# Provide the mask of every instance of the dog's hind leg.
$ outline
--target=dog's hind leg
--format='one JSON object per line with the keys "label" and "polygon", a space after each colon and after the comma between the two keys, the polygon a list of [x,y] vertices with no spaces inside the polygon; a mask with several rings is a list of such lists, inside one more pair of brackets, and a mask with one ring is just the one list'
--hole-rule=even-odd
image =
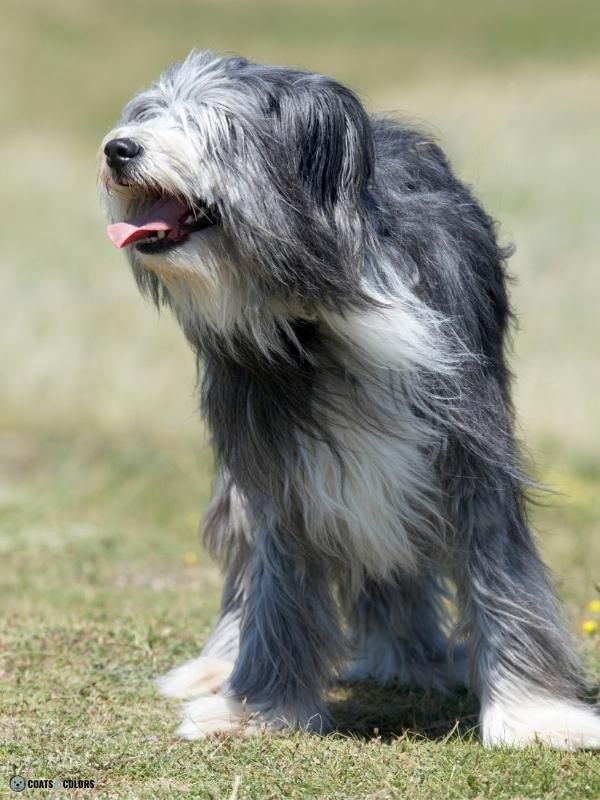
{"label": "dog's hind leg", "polygon": [[462,609],[462,626],[470,640],[472,684],[481,697],[481,725],[483,742],[489,746],[503,745],[521,747],[536,741],[562,749],[600,748],[600,717],[595,709],[584,702],[587,689],[572,643],[563,626],[554,593],[527,526],[523,501],[517,480],[487,464],[471,465],[473,478],[463,477],[451,492],[455,527],[462,532],[463,543],[456,548],[457,566],[456,577]]}
{"label": "dog's hind leg", "polygon": [[465,685],[467,674],[467,654],[464,644],[449,645],[448,632],[451,626],[450,609],[451,597],[445,582],[430,574],[416,576],[400,575],[394,580],[383,583],[367,578],[357,597],[350,604],[347,613],[352,639],[352,660],[342,674],[342,680],[353,682],[370,680],[382,685],[396,683],[410,687],[432,688],[442,691]]}

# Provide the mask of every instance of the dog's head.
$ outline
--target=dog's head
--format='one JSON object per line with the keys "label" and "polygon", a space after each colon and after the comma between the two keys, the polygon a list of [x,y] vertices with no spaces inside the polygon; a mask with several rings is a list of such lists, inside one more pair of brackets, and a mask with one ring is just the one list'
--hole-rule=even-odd
{"label": "dog's head", "polygon": [[367,187],[373,164],[372,139],[369,119],[354,94],[331,79],[298,70],[252,64],[238,57],[219,57],[209,53],[192,53],[186,60],[167,69],[156,83],[129,101],[117,126],[103,140],[100,153],[100,184],[110,220],[109,235],[115,245],[125,248],[142,285],[164,288],[182,280],[242,285],[254,293],[302,303],[345,303],[356,291],[362,254],[369,236]]}

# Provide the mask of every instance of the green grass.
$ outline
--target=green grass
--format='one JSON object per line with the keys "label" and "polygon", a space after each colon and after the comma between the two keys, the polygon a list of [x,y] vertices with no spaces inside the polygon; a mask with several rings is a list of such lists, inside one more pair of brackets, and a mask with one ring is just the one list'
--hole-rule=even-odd
{"label": "green grass", "polygon": [[132,89],[146,84],[167,62],[177,59],[194,47],[240,52],[262,61],[299,64],[337,75],[360,89],[391,86],[431,71],[443,74],[449,65],[459,71],[474,68],[506,68],[541,60],[567,67],[597,55],[600,8],[594,0],[579,0],[576,11],[567,0],[507,0],[483,4],[468,0],[422,0],[416,3],[405,0],[378,0],[375,8],[370,0],[307,0],[303,2],[270,0],[203,0],[179,0],[167,7],[159,0],[131,0],[125,4],[117,0],[56,0],[52,4],[39,0],[5,0],[0,38],[0,57],[12,78],[3,99],[12,112],[6,114],[5,125],[14,130],[25,119],[33,128],[93,136],[112,122],[117,109],[130,96]]}
{"label": "green grass", "polygon": [[[151,679],[171,666],[195,655],[218,606],[218,574],[200,553],[196,564],[188,553],[198,551],[194,529],[198,507],[206,502],[209,481],[206,446],[180,443],[176,449],[157,439],[144,445],[135,439],[108,440],[95,436],[74,439],[64,435],[3,440],[1,473],[19,477],[20,496],[3,493],[0,545],[5,619],[0,636],[2,686],[0,727],[5,774],[15,771],[29,777],[87,777],[95,780],[101,797],[228,797],[238,776],[240,798],[401,798],[597,798],[600,794],[600,769],[595,754],[563,754],[535,748],[520,753],[483,750],[474,734],[478,703],[466,693],[447,699],[434,694],[344,686],[330,695],[340,733],[326,739],[299,733],[247,742],[229,738],[190,744],[173,738],[178,705],[158,698]],[[592,569],[600,553],[600,504],[596,496],[597,475],[581,475],[570,483],[577,500],[537,510],[538,527],[552,531],[543,538],[547,556],[559,567],[572,625],[577,629],[583,616]],[[588,638],[585,649],[591,665],[600,664],[599,640]]]}
{"label": "green grass", "polygon": [[197,522],[210,494],[212,459],[195,407],[193,359],[174,323],[142,304],[120,254],[108,246],[94,190],[96,147],[124,100],[192,46],[238,51],[260,60],[295,63],[331,73],[354,85],[370,108],[399,111],[434,130],[462,174],[502,223],[501,236],[516,242],[513,297],[521,327],[515,337],[516,402],[523,436],[538,462],[540,476],[560,491],[533,512],[541,548],[554,571],[568,618],[593,672],[600,674],[600,637],[580,633],[600,577],[600,379],[597,323],[600,179],[595,153],[600,119],[597,97],[599,4],[586,0],[574,7],[564,2],[381,2],[277,3],[273,0],[175,3],[7,0],[0,29],[0,66],[7,79],[0,99],[2,180],[0,184],[0,362],[3,371],[0,398],[0,796],[8,795],[7,776],[15,770],[33,778],[78,777],[95,779],[98,797],[226,797],[250,798],[312,797],[319,798],[600,798],[600,767],[593,753],[565,754],[539,749],[486,752],[473,733],[478,708],[475,699],[342,686],[330,698],[340,733],[326,738],[297,734],[246,741],[181,742],[173,737],[178,707],[156,696],[152,678],[198,652],[218,605],[219,575],[197,545]]}

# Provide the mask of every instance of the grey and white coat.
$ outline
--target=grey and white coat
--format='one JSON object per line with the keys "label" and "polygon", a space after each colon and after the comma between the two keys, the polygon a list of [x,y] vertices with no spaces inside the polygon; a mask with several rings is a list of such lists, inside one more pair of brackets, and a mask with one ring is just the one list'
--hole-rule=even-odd
{"label": "grey and white coat", "polygon": [[[217,467],[214,496],[205,519],[205,542],[226,573],[221,614],[199,658],[172,671],[159,682],[166,695],[187,699],[179,732],[192,739],[221,731],[257,732],[289,726],[325,730],[331,723],[322,695],[339,676],[444,688],[467,682],[481,697],[481,734],[486,745],[525,745],[536,739],[561,748],[600,747],[600,717],[584,700],[588,688],[527,523],[525,492],[529,485],[515,441],[505,349],[510,320],[505,268],[508,252],[498,246],[493,222],[453,172],[440,148],[425,135],[397,121],[368,115],[352,92],[323,75],[194,52],[131,100],[102,144],[100,185],[115,243],[124,246],[142,292],[173,310],[198,358],[200,406],[211,433]],[[445,608],[449,586],[455,586],[460,619],[453,626]],[[160,219],[161,202],[169,208],[169,220]]]}

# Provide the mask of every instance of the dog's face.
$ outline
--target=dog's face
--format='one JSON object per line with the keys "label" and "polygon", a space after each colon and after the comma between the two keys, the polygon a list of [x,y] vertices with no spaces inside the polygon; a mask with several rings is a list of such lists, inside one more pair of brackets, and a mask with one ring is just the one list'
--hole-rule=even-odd
{"label": "dog's face", "polygon": [[255,292],[310,302],[317,299],[338,303],[355,289],[358,243],[364,243],[366,219],[364,201],[373,158],[369,119],[353,94],[330,79],[304,72],[250,64],[238,57],[224,58],[207,53],[192,53],[185,61],[168,69],[152,87],[133,98],[124,110],[119,125],[104,137],[100,152],[100,185],[110,221],[109,235],[116,246],[126,248],[135,271],[149,273],[165,285],[179,278],[251,285]]}

